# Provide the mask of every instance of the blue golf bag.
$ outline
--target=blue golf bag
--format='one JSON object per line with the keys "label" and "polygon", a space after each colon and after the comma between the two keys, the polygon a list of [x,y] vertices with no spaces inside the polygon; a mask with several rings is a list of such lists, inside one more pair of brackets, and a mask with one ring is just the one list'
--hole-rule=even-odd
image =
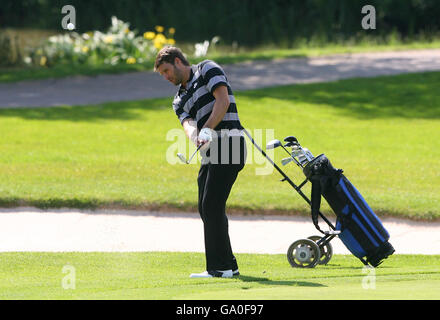
{"label": "blue golf bag", "polygon": [[308,163],[304,168],[303,172],[312,184],[311,204],[312,220],[316,228],[323,233],[318,224],[318,219],[321,202],[321,196],[323,196],[337,216],[335,231],[339,232],[338,236],[351,253],[360,259],[365,265],[369,264],[374,267],[378,266],[381,262],[389,256],[394,253],[394,249],[388,241],[390,236],[379,219],[359,192],[343,174],[343,170],[334,168],[327,157],[323,153]]}

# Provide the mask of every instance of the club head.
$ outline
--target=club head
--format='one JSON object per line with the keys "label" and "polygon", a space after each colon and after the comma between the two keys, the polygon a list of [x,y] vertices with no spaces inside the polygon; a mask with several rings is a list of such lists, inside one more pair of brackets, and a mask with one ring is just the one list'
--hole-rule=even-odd
{"label": "club head", "polygon": [[292,136],[288,136],[284,138],[284,141],[287,142],[298,143],[298,141],[296,137]]}
{"label": "club head", "polygon": [[177,156],[181,161],[182,162],[186,164],[188,164],[186,157],[181,153],[177,153]]}
{"label": "club head", "polygon": [[295,149],[293,149],[291,153],[292,157],[297,157],[302,153],[301,150]]}
{"label": "club head", "polygon": [[266,146],[266,149],[272,149],[276,148],[280,146],[282,146],[282,144],[279,140],[275,139],[270,141],[269,141]]}
{"label": "club head", "polygon": [[284,166],[293,161],[293,158],[290,157],[282,159],[281,164],[282,162],[283,167]]}

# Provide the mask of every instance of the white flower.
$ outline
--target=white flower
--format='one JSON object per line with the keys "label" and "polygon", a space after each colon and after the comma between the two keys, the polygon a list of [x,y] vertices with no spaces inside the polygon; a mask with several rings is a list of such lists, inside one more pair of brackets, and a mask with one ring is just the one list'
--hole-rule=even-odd
{"label": "white flower", "polygon": [[56,43],[58,41],[58,37],[56,36],[52,36],[48,38],[48,41],[51,43]]}
{"label": "white flower", "polygon": [[118,25],[118,23],[119,21],[116,16],[112,16],[111,19],[112,25],[115,29]]}
{"label": "white flower", "polygon": [[211,45],[215,45],[216,44],[220,41],[220,37],[218,36],[216,36],[212,38],[211,41]]}
{"label": "white flower", "polygon": [[206,56],[209,46],[209,42],[210,41],[206,40],[202,43],[196,43],[195,46],[195,57],[201,57]]}
{"label": "white flower", "polygon": [[116,57],[112,57],[110,63],[111,65],[115,65],[119,62],[120,58],[119,56],[114,56]]}

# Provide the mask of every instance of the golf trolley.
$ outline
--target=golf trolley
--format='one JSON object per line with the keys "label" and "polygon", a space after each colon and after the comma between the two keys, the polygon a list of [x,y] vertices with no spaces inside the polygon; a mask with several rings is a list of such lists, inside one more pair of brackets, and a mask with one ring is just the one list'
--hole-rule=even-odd
{"label": "golf trolley", "polygon": [[[284,144],[278,140],[273,140],[267,143],[266,149],[273,149],[281,147],[289,156],[281,161],[283,166],[293,162],[302,169],[306,177],[304,181],[297,185],[293,182],[255,142],[250,134],[244,129],[243,131],[255,146],[283,177],[280,181],[287,181],[307,203],[311,206],[313,222],[316,228],[322,235],[314,235],[304,239],[300,239],[292,243],[287,250],[287,259],[292,267],[303,268],[313,268],[318,265],[325,265],[331,260],[333,253],[331,242],[337,235],[348,249],[366,265],[377,266],[386,258],[393,253],[394,249],[388,241],[389,235],[377,217],[356,189],[342,173],[342,169],[334,169],[323,153],[315,158],[308,149],[301,146],[297,139],[293,136],[284,137]],[[336,226],[319,211],[322,194],[337,216]],[[312,182],[312,195],[310,200],[301,190],[308,182]],[[329,226],[330,230],[322,231],[318,224],[318,216]]]}

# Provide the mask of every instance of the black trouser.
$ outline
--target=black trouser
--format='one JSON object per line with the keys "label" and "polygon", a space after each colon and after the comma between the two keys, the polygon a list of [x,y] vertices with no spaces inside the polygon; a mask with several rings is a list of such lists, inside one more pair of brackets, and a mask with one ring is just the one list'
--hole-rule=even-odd
{"label": "black trouser", "polygon": [[[203,165],[203,160],[199,171],[198,180],[199,196],[198,207],[204,226],[205,253],[206,255],[206,270],[226,270],[230,269],[234,270],[239,269],[231,247],[228,229],[228,220],[226,214],[226,203],[233,185],[238,175],[239,171],[243,169],[246,157],[246,145],[243,137],[234,137],[229,139],[239,139],[240,151],[236,147],[232,148],[232,143],[229,144],[229,162],[223,163],[212,161]],[[233,153],[240,152],[240,159],[239,163],[232,163]],[[219,149],[219,159],[222,153]],[[210,149],[206,154],[210,155]],[[215,143],[209,148],[212,149]],[[220,143],[218,147],[220,150]]]}

